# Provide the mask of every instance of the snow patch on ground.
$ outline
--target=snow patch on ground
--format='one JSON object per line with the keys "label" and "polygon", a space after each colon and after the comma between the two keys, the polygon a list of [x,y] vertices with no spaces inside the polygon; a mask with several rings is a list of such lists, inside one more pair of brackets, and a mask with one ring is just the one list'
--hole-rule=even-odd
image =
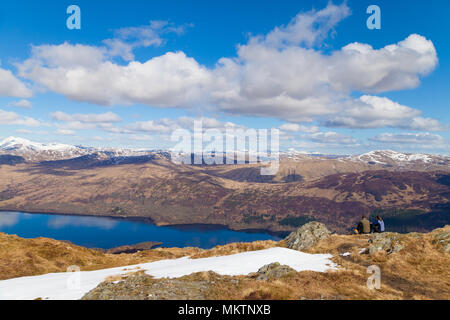
{"label": "snow patch on ground", "polygon": [[246,275],[256,271],[263,266],[275,262],[289,266],[297,271],[308,271],[324,272],[338,267],[330,260],[331,254],[309,254],[285,248],[276,247],[268,249],[241,253],[227,256],[214,257],[198,259],[183,258],[170,260],[164,260],[130,266],[91,271],[82,271],[78,273],[55,273],[36,276],[18,278],[0,281],[0,300],[30,300],[38,298],[54,300],[74,300],[82,298],[86,293],[93,289],[107,277],[129,273],[131,268],[138,268],[157,278],[173,278],[204,271],[213,271],[222,275]]}

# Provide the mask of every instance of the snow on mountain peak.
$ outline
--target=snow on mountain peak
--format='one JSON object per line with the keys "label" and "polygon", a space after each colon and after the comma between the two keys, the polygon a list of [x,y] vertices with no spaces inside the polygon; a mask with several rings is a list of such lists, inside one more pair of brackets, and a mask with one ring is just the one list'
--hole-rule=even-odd
{"label": "snow on mountain peak", "polygon": [[33,142],[29,140],[21,138],[9,137],[0,142],[0,149],[9,150],[21,150],[26,151],[24,150],[45,151],[61,151],[63,152],[80,149],[76,147],[69,145],[58,143],[48,143],[48,144]]}
{"label": "snow on mountain peak", "polygon": [[59,143],[44,143],[34,142],[23,138],[13,137],[8,137],[0,142],[0,153],[20,156],[24,158],[28,161],[36,161],[55,160],[68,159],[88,154],[90,151],[70,145]]}
{"label": "snow on mountain peak", "polygon": [[372,162],[382,164],[387,164],[393,161],[398,163],[407,162],[416,162],[431,163],[436,156],[425,154],[418,153],[414,154],[397,152],[392,150],[376,150],[356,156],[349,157],[353,160],[358,160],[368,162]]}

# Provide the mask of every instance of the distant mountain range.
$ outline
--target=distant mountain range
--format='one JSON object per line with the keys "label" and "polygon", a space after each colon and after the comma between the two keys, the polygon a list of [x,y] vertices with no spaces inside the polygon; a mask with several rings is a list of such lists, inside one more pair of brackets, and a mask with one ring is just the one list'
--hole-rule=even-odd
{"label": "distant mountain range", "polygon": [[[140,162],[145,155],[149,159],[157,155],[170,159],[170,152],[162,150],[128,149],[124,148],[100,148],[76,146],[58,143],[40,143],[21,138],[9,137],[0,142],[0,155],[9,155],[22,157],[27,162],[33,162],[67,160],[90,155],[94,155],[100,161],[112,160],[110,164],[127,162],[128,164],[134,158]],[[444,156],[425,154],[414,154],[402,153],[390,150],[378,150],[359,155],[348,156],[336,155],[329,155],[314,153],[311,154],[291,149],[285,152],[279,152],[280,160],[284,162],[298,162],[305,163],[313,161],[335,160],[334,166],[344,163],[351,164],[360,164],[378,167],[389,168],[413,170],[435,170],[441,167],[450,167],[450,156]],[[132,157],[126,161],[125,157]],[[92,156],[85,159],[92,159]]]}

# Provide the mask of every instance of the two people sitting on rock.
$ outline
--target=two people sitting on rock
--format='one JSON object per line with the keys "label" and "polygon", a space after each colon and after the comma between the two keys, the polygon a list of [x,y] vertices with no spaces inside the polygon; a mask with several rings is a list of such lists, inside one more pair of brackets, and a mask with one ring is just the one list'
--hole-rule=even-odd
{"label": "two people sitting on rock", "polygon": [[385,225],[383,219],[379,216],[376,217],[376,222],[372,224],[370,222],[367,218],[367,217],[363,215],[361,220],[359,222],[355,230],[355,233],[359,234],[380,233],[385,232]]}

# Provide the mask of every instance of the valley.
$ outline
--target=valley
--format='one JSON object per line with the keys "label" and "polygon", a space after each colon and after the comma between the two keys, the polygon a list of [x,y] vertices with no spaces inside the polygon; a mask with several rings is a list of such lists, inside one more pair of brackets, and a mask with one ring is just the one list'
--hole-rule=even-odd
{"label": "valley", "polygon": [[[407,155],[389,152],[375,152],[357,157],[334,157],[288,154],[280,156],[280,168],[276,176],[260,176],[259,171],[264,164],[206,165],[179,165],[170,161],[170,153],[162,151],[151,151],[140,155],[132,154],[116,156],[119,152],[108,154],[95,150],[83,156],[67,158],[63,152],[58,160],[38,161],[26,160],[41,157],[42,148],[27,149],[21,144],[15,148],[3,149],[3,161],[0,167],[0,210],[7,211],[37,212],[118,217],[142,217],[150,219],[157,225],[196,224],[221,224],[235,230],[250,229],[261,229],[273,231],[290,231],[308,221],[315,220],[323,222],[333,231],[346,232],[364,215],[396,209],[400,212],[414,212],[426,221],[429,213],[439,216],[438,225],[423,223],[417,226],[414,220],[406,231],[428,231],[449,222],[449,205],[450,194],[449,179],[450,169],[448,157]],[[393,218],[406,218],[398,216],[394,214]],[[23,157],[25,150],[28,156]]]}

